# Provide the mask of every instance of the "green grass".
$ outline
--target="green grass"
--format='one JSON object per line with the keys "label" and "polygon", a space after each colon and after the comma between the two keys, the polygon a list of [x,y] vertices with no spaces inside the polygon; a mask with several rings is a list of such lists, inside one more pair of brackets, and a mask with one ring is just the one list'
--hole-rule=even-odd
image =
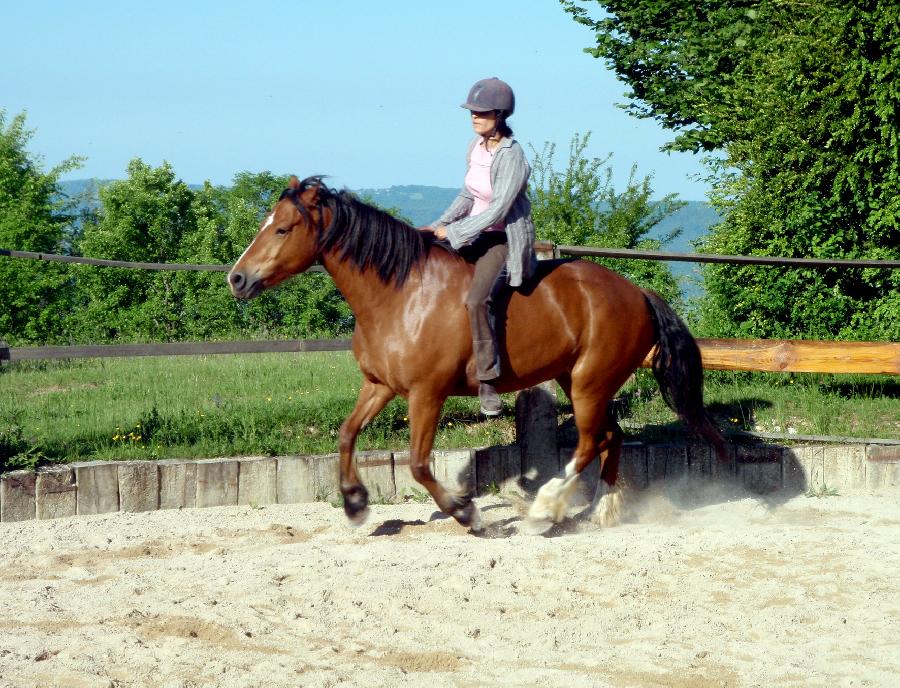
{"label": "green grass", "polygon": [[[11,364],[0,367],[0,470],[74,460],[184,458],[248,455],[320,454],[336,452],[338,427],[353,407],[362,379],[350,352],[83,360]],[[722,426],[728,428],[774,432],[867,437],[900,438],[900,382],[897,378],[868,376],[800,376],[735,373],[707,374],[707,401]],[[514,442],[513,395],[507,395],[505,416],[487,421],[479,416],[476,398],[451,398],[445,407],[434,445],[438,449],[506,444]],[[668,436],[679,425],[662,401],[649,371],[642,371],[621,391],[615,411],[624,419],[643,427],[642,437]],[[397,398],[360,434],[359,449],[405,449],[409,440],[406,402]],[[571,434],[571,409],[560,403],[561,432]]]}
{"label": "green grass", "polygon": [[[353,408],[362,377],[350,352],[229,356],[163,357],[38,362],[7,365],[0,370],[0,469],[50,462],[121,459],[186,458],[244,455],[318,454],[336,452],[338,427]],[[447,403],[435,442],[436,449],[509,443],[514,439],[509,420],[479,421],[476,399],[454,398]],[[359,449],[404,448],[409,439],[406,401],[396,398],[358,438]]]}
{"label": "green grass", "polygon": [[[900,378],[887,376],[753,373],[720,371],[705,373],[705,399],[708,407],[723,429],[771,433],[900,439]],[[621,392],[616,406],[619,416],[641,426],[662,426],[642,430],[643,434],[670,430],[674,417],[659,395],[651,373],[641,369]]]}

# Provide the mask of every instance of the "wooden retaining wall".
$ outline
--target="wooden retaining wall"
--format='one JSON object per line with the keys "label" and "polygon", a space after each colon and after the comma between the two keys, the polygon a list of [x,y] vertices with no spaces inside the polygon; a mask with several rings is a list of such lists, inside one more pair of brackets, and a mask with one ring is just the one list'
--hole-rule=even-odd
{"label": "wooden retaining wall", "polygon": [[[124,462],[89,462],[42,468],[36,473],[18,471],[0,475],[0,521],[6,522],[112,512],[322,501],[336,501],[339,495],[337,454],[321,456],[294,456]],[[900,489],[900,445],[782,446],[771,444],[733,444],[728,465],[716,462],[708,445],[693,443],[644,444],[635,442],[624,445],[621,474],[629,486],[639,490],[678,479],[726,481],[760,494],[782,491],[791,494]],[[559,448],[553,457],[545,454],[541,463],[526,459],[527,449],[514,445],[485,448],[433,452],[433,470],[440,481],[475,494],[514,490],[524,495],[546,480],[570,459],[572,448]],[[358,458],[359,471],[373,502],[394,502],[424,492],[409,473],[407,452],[362,452]],[[589,487],[597,479],[594,467],[583,474]]]}

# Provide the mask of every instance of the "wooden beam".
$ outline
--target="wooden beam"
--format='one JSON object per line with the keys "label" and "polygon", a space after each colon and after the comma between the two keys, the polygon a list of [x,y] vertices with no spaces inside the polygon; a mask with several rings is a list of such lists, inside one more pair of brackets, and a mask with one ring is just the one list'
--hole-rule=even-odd
{"label": "wooden beam", "polygon": [[[737,370],[783,372],[857,373],[900,375],[900,343],[886,342],[836,342],[793,340],[756,340],[698,339],[705,369],[714,370]],[[10,347],[0,341],[0,362],[11,361],[121,356],[196,355],[350,350],[350,340],[290,340],[170,343],[74,346]],[[651,352],[642,363],[643,367],[650,367]]]}
{"label": "wooden beam", "polygon": [[[712,370],[738,370],[776,372],[856,373],[900,375],[900,343],[888,342],[862,342],[781,340],[698,339],[704,368]],[[644,361],[643,367],[650,367],[651,352]]]}
{"label": "wooden beam", "polygon": [[[5,350],[6,358],[11,361],[111,357],[169,356],[176,355],[204,355],[328,351],[350,351],[351,345],[350,339],[322,339],[320,340],[285,340],[163,343],[147,344],[96,345],[78,346],[52,346],[9,348]],[[4,349],[0,346],[0,360],[4,359]]]}

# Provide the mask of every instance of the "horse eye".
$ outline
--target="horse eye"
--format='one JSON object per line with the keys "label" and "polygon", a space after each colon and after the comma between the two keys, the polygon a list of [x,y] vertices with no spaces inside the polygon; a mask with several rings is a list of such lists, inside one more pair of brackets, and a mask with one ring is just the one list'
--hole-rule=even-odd
{"label": "horse eye", "polygon": [[275,231],[277,235],[285,235],[289,233],[291,229],[285,228],[279,228]]}

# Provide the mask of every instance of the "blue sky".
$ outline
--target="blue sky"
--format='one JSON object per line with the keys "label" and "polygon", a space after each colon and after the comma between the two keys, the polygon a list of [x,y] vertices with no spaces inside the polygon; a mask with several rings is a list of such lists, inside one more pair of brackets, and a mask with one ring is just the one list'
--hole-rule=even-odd
{"label": "blue sky", "polygon": [[463,179],[465,146],[471,135],[469,116],[459,107],[473,81],[495,75],[511,83],[517,95],[517,112],[510,122],[528,154],[548,141],[557,144],[557,166],[564,164],[572,134],[592,132],[590,156],[613,154],[614,179],[621,189],[634,162],[640,175],[653,174],[655,195],[673,192],[688,200],[703,200],[707,188],[698,156],[658,152],[671,135],[651,121],[634,119],[617,107],[628,88],[582,49],[593,42],[591,32],[572,21],[555,0],[427,1],[297,0],[293,2],[167,1],[148,3],[99,1],[61,2],[30,1],[6,5],[0,30],[0,105],[8,117],[26,110],[29,128],[37,130],[29,148],[49,167],[74,154],[88,157],[84,167],[66,177],[123,178],[129,160],[137,156],[156,166],[166,159],[185,182],[227,184],[240,171],[329,175],[332,185],[354,188],[417,184],[457,187]]}

